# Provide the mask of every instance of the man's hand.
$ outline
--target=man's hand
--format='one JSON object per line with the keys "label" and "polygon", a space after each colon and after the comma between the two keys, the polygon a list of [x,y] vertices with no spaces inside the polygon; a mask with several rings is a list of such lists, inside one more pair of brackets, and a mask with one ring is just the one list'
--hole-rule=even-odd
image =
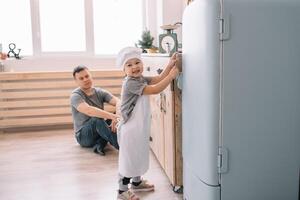
{"label": "man's hand", "polygon": [[115,133],[117,132],[117,123],[119,122],[120,116],[115,114],[112,114],[111,112],[111,119],[112,121],[109,127],[110,127],[112,132]]}
{"label": "man's hand", "polygon": [[109,119],[111,119],[113,121],[117,121],[120,117],[120,116],[116,114],[110,113],[110,115]]}
{"label": "man's hand", "polygon": [[117,122],[118,124],[119,120],[112,120],[112,121],[109,127],[110,127],[112,132],[115,133],[117,133]]}

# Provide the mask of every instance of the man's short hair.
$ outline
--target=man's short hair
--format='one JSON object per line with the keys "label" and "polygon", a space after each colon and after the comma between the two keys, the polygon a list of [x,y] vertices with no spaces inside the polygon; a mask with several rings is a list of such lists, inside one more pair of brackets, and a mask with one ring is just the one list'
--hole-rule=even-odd
{"label": "man's short hair", "polygon": [[83,65],[80,65],[76,67],[73,69],[73,77],[75,80],[75,74],[80,72],[84,70],[88,70],[88,68],[87,67]]}

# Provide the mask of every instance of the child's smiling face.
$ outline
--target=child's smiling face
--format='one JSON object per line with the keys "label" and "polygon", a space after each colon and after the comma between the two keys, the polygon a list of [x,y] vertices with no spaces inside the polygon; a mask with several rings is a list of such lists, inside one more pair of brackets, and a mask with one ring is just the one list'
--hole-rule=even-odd
{"label": "child's smiling face", "polygon": [[131,58],[133,59],[129,59],[124,65],[124,70],[127,76],[135,77],[139,77],[142,76],[143,70],[143,64],[141,60],[137,58]]}

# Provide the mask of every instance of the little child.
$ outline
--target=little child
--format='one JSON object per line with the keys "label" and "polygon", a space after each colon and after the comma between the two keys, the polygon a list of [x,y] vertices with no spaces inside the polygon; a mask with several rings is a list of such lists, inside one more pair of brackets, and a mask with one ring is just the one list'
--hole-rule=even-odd
{"label": "little child", "polygon": [[[170,59],[169,63],[160,75],[152,77],[145,77],[142,75],[143,71],[143,63],[141,60],[141,49],[133,47],[126,47],[119,52],[117,59],[117,65],[123,68],[126,76],[123,82],[121,97],[121,114],[122,118],[118,128],[119,156],[119,189],[117,199],[120,200],[139,200],[139,197],[133,192],[146,191],[154,191],[154,185],[150,184],[145,180],[142,180],[141,176],[146,173],[149,167],[149,147],[150,125],[150,114],[149,95],[157,94],[164,90],[179,73],[176,63],[177,54],[174,54]],[[128,186],[131,180],[131,186],[129,190]]]}

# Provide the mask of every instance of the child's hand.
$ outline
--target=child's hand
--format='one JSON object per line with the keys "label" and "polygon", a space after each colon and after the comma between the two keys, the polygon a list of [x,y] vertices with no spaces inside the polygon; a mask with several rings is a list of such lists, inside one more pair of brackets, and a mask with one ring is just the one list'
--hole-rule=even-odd
{"label": "child's hand", "polygon": [[179,70],[177,66],[175,67],[173,67],[169,73],[169,75],[173,78],[171,79],[175,79],[179,73]]}
{"label": "child's hand", "polygon": [[177,59],[177,54],[179,53],[175,52],[172,56],[169,61],[168,66],[173,67],[176,65]]}

